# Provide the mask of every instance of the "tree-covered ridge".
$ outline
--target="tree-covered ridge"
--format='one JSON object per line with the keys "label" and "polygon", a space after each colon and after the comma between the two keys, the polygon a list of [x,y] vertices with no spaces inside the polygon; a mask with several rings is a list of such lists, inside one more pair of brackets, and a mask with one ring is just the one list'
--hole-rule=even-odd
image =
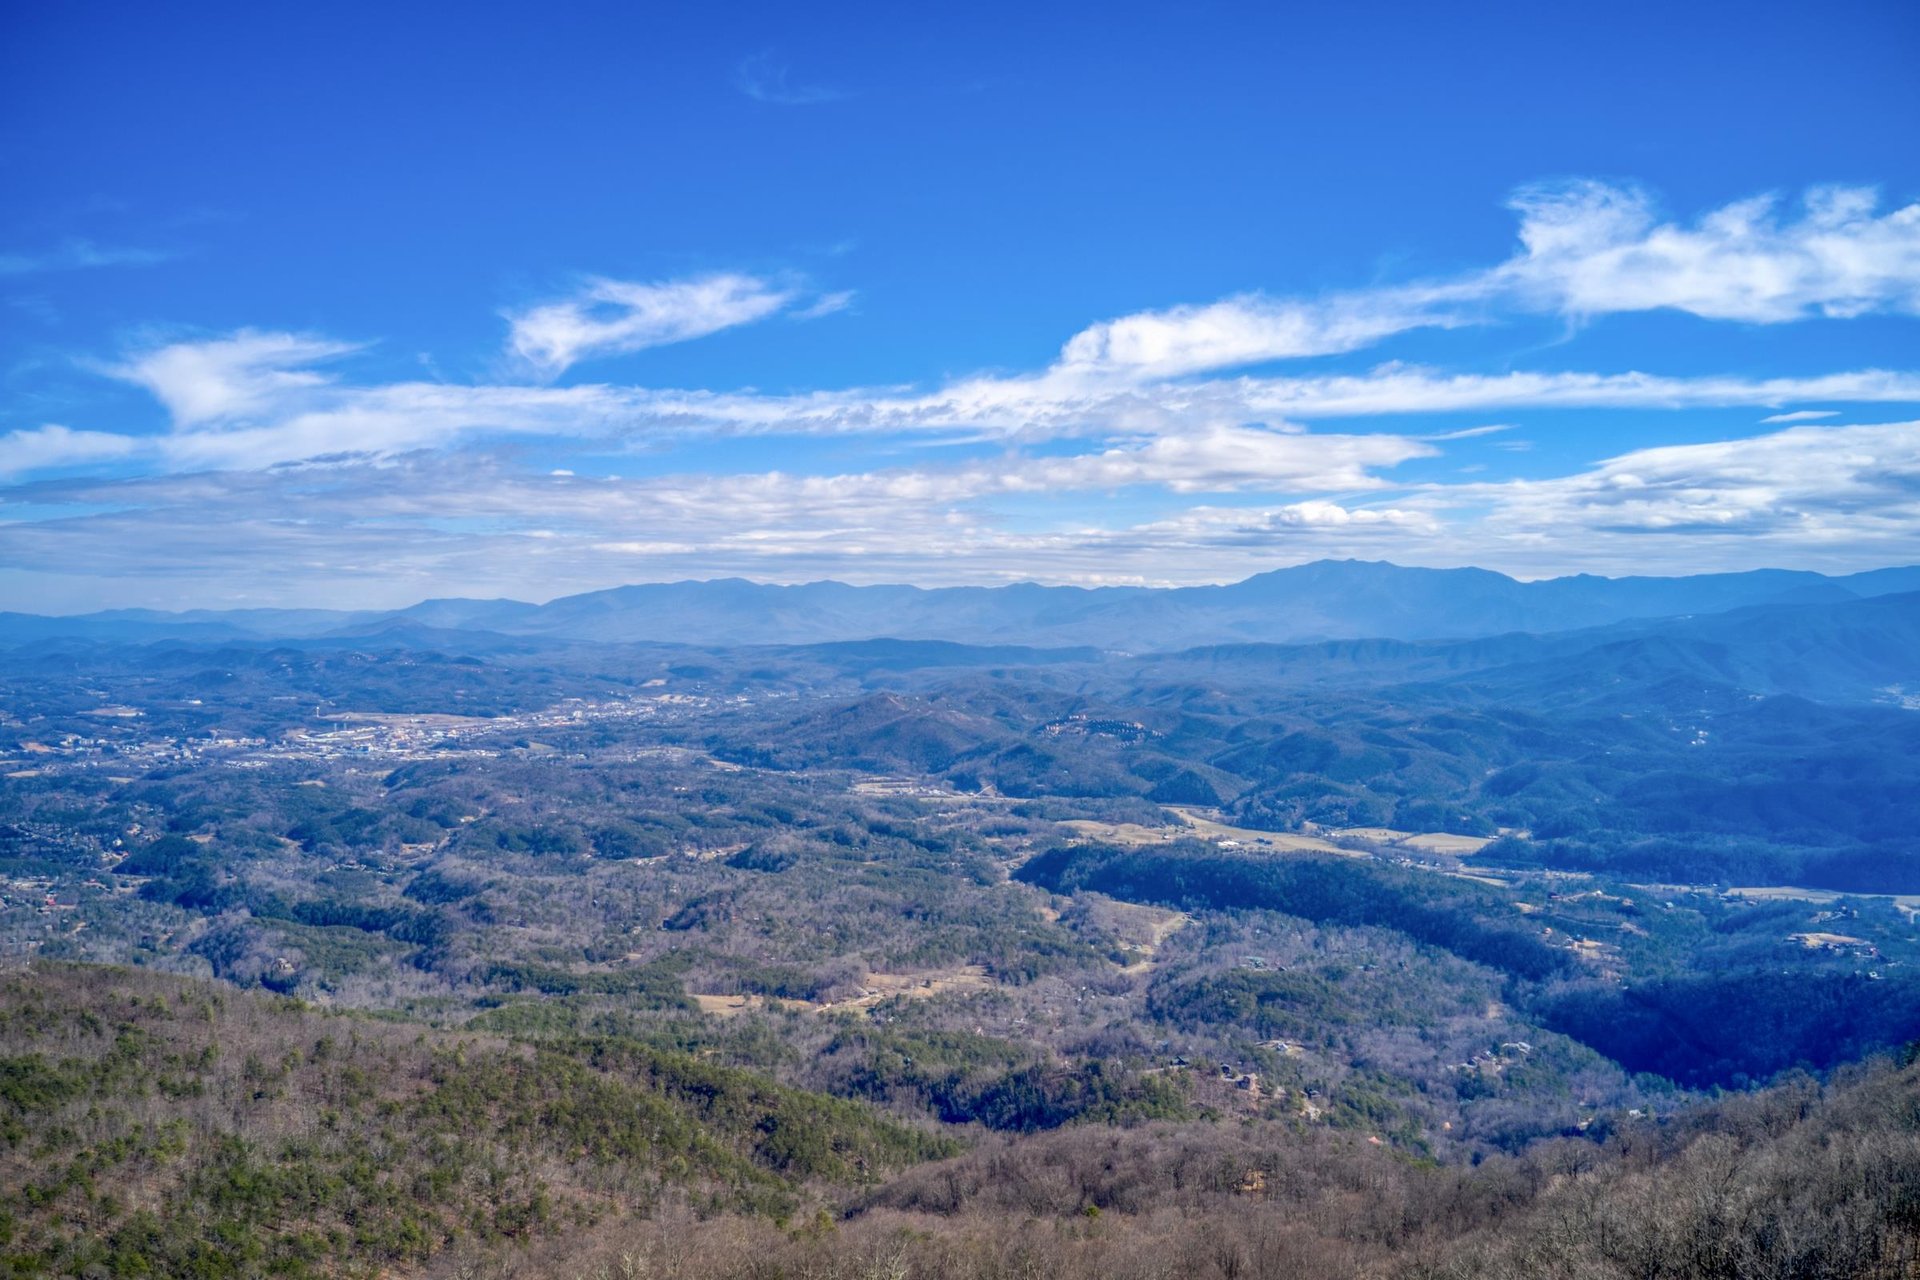
{"label": "tree-covered ridge", "polygon": [[[1654,965],[1627,981],[1582,982],[1580,951],[1550,944],[1552,912],[1515,915],[1511,901],[1474,884],[1335,858],[1276,858],[1187,846],[1142,850],[1083,845],[1044,852],[1020,867],[1018,877],[1059,892],[1086,890],[1194,910],[1271,910],[1331,924],[1389,929],[1507,975],[1506,997],[1542,1026],[1579,1040],[1632,1072],[1658,1075],[1691,1087],[1740,1087],[1794,1069],[1823,1070],[1920,1038],[1920,976],[1892,964],[1880,969],[1783,967],[1779,934],[1762,950],[1733,914],[1718,921],[1723,944],[1696,944],[1692,965],[1680,972]],[[1266,1036],[1300,1038],[1339,1021],[1343,1014],[1324,977],[1311,973],[1238,972],[1177,986],[1162,983],[1152,991],[1148,1008],[1172,1023],[1236,1024]],[[1796,936],[1829,949],[1847,950],[1852,935],[1807,932]],[[1375,1003],[1366,1016],[1376,1025],[1394,1022],[1397,1010]],[[1776,918],[1798,922],[1803,913],[1790,906]],[[1850,924],[1857,909],[1826,913]],[[1650,940],[1648,928],[1628,922],[1634,932]]]}
{"label": "tree-covered ridge", "polygon": [[[1726,1279],[1764,1274],[1894,1280],[1920,1262],[1920,1067],[1880,1059],[1820,1083],[1806,1076],[1659,1117],[1613,1111],[1583,1132],[1475,1162],[1436,1163],[1303,1118],[1242,1122],[1087,1113],[1082,1124],[989,1138],[964,1151],[865,1111],[624,1037],[551,1035],[535,1043],[324,1013],[284,999],[124,970],[44,965],[0,978],[0,1255],[8,1275],[456,1275],[564,1280],[642,1274],[680,1279],[911,1276],[924,1280],[983,1280],[1010,1275],[1221,1280],[1309,1275],[1531,1277]],[[846,1027],[830,1051],[871,1088],[937,1088],[1029,1061],[1023,1048],[975,1036]]]}
{"label": "tree-covered ridge", "polygon": [[856,1184],[954,1149],[951,1143],[848,1102],[811,1094],[693,1056],[617,1039],[523,1043],[488,1034],[457,1034],[323,1013],[289,1001],[131,971],[45,965],[0,976],[0,1180],[8,1187],[0,1224],[9,1274],[327,1275],[362,1267],[412,1267],[461,1242],[492,1246],[684,1204],[707,1212],[791,1214],[826,1186]]}
{"label": "tree-covered ridge", "polygon": [[1146,851],[1085,845],[1048,851],[1026,862],[1017,873],[1020,878],[1058,892],[1093,890],[1119,898],[1202,910],[1239,909],[1269,910],[1335,925],[1385,927],[1516,977],[1537,981],[1567,973],[1574,963],[1564,951],[1545,944],[1534,929],[1519,926],[1503,900],[1465,882],[1444,882],[1391,868],[1377,868],[1338,858],[1294,857],[1279,859],[1194,848]]}

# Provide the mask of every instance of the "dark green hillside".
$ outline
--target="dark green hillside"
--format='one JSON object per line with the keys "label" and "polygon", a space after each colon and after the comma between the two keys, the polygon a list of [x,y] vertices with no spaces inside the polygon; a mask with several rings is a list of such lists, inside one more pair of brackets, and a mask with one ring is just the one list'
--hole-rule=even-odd
{"label": "dark green hillside", "polygon": [[1122,899],[1200,910],[1267,909],[1322,923],[1393,928],[1417,940],[1523,979],[1539,980],[1566,973],[1572,965],[1565,952],[1544,944],[1534,930],[1514,924],[1507,903],[1468,884],[1335,858],[1241,856],[1202,848],[1144,851],[1086,846],[1049,851],[1030,860],[1017,872],[1019,878],[1057,892],[1092,890]]}
{"label": "dark green hillside", "polygon": [[1638,984],[1624,989],[1573,991],[1541,1002],[1541,1022],[1589,1044],[1633,1071],[1655,1072],[1691,1086],[1740,1087],[1794,1067],[1823,1071],[1890,1046],[1920,1039],[1920,978],[1896,969],[1891,977],[1771,971],[1710,974]]}

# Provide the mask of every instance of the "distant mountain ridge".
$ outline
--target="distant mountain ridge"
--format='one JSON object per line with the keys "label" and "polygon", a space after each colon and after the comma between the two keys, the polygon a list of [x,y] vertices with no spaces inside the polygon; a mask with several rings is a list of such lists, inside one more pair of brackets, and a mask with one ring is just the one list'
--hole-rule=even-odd
{"label": "distant mountain ridge", "polygon": [[18,645],[59,637],[121,642],[385,638],[402,647],[422,633],[443,644],[463,633],[597,643],[660,642],[706,645],[785,645],[899,639],[995,646],[1092,647],[1140,652],[1220,645],[1366,639],[1425,641],[1562,631],[1771,605],[1835,603],[1920,590],[1920,566],[1893,567],[1840,577],[1784,569],[1673,577],[1603,578],[1585,574],[1526,583],[1483,568],[1429,569],[1350,560],[1322,561],[1267,572],[1230,585],[1177,588],[1041,586],[1030,582],[999,587],[855,586],[830,580],[786,587],[733,579],[631,585],[564,597],[539,605],[513,600],[436,599],[388,612],[299,609],[200,610],[182,613],[124,609],[69,617],[0,613],[0,644]]}
{"label": "distant mountain ridge", "polygon": [[1726,611],[1638,620],[1559,632],[1517,632],[1450,640],[1360,639],[1291,644],[1249,643],[1204,646],[1144,656],[1140,669],[1162,679],[1186,678],[1188,673],[1226,671],[1237,686],[1253,681],[1296,687],[1446,682],[1542,706],[1557,698],[1600,697],[1649,671],[1769,696],[1786,694],[1818,700],[1886,702],[1890,685],[1920,690],[1920,591],[1878,596],[1744,606]]}

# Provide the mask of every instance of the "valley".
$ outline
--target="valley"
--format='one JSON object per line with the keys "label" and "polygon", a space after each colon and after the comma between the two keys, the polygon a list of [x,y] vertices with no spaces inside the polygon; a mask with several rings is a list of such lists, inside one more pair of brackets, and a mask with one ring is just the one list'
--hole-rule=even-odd
{"label": "valley", "polygon": [[[1735,1099],[1803,1090],[1908,1089],[1896,1059],[1920,1034],[1920,852],[1909,843],[1920,718],[1783,666],[1813,623],[1792,610],[1776,629],[1746,622],[1733,638],[1697,617],[1615,633],[1499,640],[1450,676],[1430,666],[1455,645],[1063,654],[906,643],[760,647],[534,644],[512,651],[39,639],[6,653],[0,760],[0,943],[17,1017],[0,1067],[18,1184],[39,1189],[7,1206],[16,1256],[79,1269],[96,1239],[173,1268],[204,1211],[267,1251],[220,1265],[438,1273],[532,1257],[564,1235],[610,1249],[649,1222],[786,1223],[797,1251],[816,1218],[867,1240],[883,1221],[969,1240],[955,1219],[1004,1195],[973,1169],[1082,1160],[1080,1143],[1117,1142],[1157,1192],[1046,1193],[1047,1212],[1117,1211],[1116,1239],[1179,1198],[1159,1162],[1215,1153],[1235,1171],[1203,1215],[1273,1191],[1302,1160],[1333,1178],[1410,1177],[1405,1195],[1483,1195],[1479,1173],[1568,1160],[1596,1194],[1615,1195],[1648,1135],[1678,1170]],[[378,1126],[415,1125],[424,1151],[450,1142],[432,1092],[481,1087],[431,1062],[486,1062],[483,1105],[518,1137],[458,1157],[485,1179],[445,1181],[381,1155],[378,1176],[358,1172]],[[1911,679],[1903,637],[1920,596],[1837,603],[1863,687]],[[202,1169],[271,1168],[289,1140],[340,1177],[302,1211],[271,1186],[209,1201]],[[291,1138],[281,1111],[170,1118],[170,1091],[243,1090],[326,1106],[342,1128]],[[527,1062],[657,1136],[611,1148],[566,1138],[563,1102],[515,1075]],[[105,1127],[79,1119],[118,1080],[115,1054],[163,1054],[162,1093]],[[1327,1226],[1294,1242],[1397,1275],[1406,1245]],[[166,1021],[208,1005],[255,1028],[211,1043]],[[421,1188],[420,1212],[369,1218],[362,1205],[404,1175]],[[52,1031],[62,1024],[145,1027],[121,1048]],[[1437,1258],[1479,1249],[1452,1219],[1424,1237]],[[1101,1255],[1097,1232],[1059,1257],[1063,1275]],[[84,1149],[85,1176],[55,1173],[54,1152]],[[350,1044],[351,1078],[313,1055]],[[58,993],[68,1013],[25,1015]]]}

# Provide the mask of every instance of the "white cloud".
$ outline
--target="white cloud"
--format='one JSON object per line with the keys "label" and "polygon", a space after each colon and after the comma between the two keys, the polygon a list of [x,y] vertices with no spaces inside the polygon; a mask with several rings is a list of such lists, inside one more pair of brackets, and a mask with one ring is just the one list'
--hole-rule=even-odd
{"label": "white cloud", "polygon": [[258,423],[211,430],[176,431],[159,442],[162,456],[174,468],[223,467],[254,468],[343,455],[389,455],[415,449],[448,447],[467,439],[490,436],[552,436],[586,440],[609,432],[632,415],[616,396],[601,387],[559,388],[504,386],[461,387],[435,383],[401,383],[356,390],[339,389],[290,408],[287,413]]}
{"label": "white cloud", "polygon": [[1499,411],[1534,408],[1674,409],[1779,405],[1812,399],[1849,403],[1920,403],[1920,374],[1867,370],[1802,378],[1681,377],[1575,372],[1459,374],[1388,364],[1366,373],[1300,377],[1242,377],[1131,383],[1055,371],[1030,376],[964,379],[930,392],[867,388],[786,395],[608,388],[623,399],[634,420],[666,432],[696,434],[874,435],[896,433],[959,432],[986,438],[1034,439],[1183,433],[1252,423],[1429,413]]}
{"label": "white cloud", "polygon": [[477,435],[551,435],[590,439],[636,420],[631,396],[603,387],[556,388],[513,385],[459,386],[436,382],[403,382],[354,387],[310,366],[360,349],[354,345],[305,335],[244,330],[219,340],[169,344],[102,368],[112,376],[146,387],[169,410],[174,430],[146,442],[156,458],[169,467],[260,467],[345,454],[389,454],[411,449],[447,446]]}
{"label": "white cloud", "polygon": [[1846,317],[1875,312],[1920,315],[1920,203],[1877,214],[1878,194],[1869,187],[1817,187],[1805,193],[1795,214],[1783,217],[1778,198],[1763,195],[1714,210],[1688,226],[1658,220],[1651,198],[1637,189],[1590,182],[1527,189],[1515,197],[1523,252],[1490,275],[1488,285],[1509,287],[1530,304],[1576,317],[1670,308],[1713,319],[1773,324],[1813,316]]}
{"label": "white cloud", "polygon": [[[1764,318],[1908,305],[1919,272],[1911,251],[1920,205],[1876,217],[1871,192],[1825,188],[1808,197],[1798,220],[1781,220],[1767,201],[1728,206],[1688,229],[1658,222],[1637,191],[1588,183],[1520,196],[1522,253],[1502,266],[1449,281],[1289,301],[1253,296],[1120,317],[1075,334],[1052,366],[1026,375],[966,377],[933,389],[854,388],[782,395],[608,386],[556,389],[428,383],[346,386],[313,366],[357,348],[316,336],[244,330],[218,341],[174,344],[137,355],[109,371],[148,388],[171,410],[176,430],[159,451],[171,466],[261,466],[319,456],[443,446],[476,436],[542,434],[648,445],[693,435],[948,435],[1024,442],[1073,437],[1115,441],[1161,438],[1165,455],[1252,424],[1380,415],[1556,408],[1667,409],[1920,401],[1920,375],[1877,370],[1777,379],[1570,372],[1457,374],[1391,364],[1357,375],[1195,377],[1207,371],[1286,356],[1351,350],[1412,326],[1472,323],[1501,301],[1580,310],[1668,305]],[[804,298],[801,285],[735,273],[651,283],[592,280],[579,295],[514,313],[509,347],[531,369],[551,376],[583,359],[697,337],[785,312],[800,319],[844,309],[850,293]],[[1775,413],[1769,423],[1804,422],[1834,409]],[[1747,281],[1732,293],[1713,282],[1724,276]],[[1126,449],[1123,471],[1144,457]]]}
{"label": "white cloud", "polygon": [[1865,426],[1796,426],[1755,438],[1644,449],[1617,456],[1568,477],[1426,488],[1410,504],[1440,516],[1476,512],[1462,532],[1476,544],[1568,558],[1605,545],[1617,561],[1630,558],[1629,544],[1712,557],[1708,544],[1732,539],[1754,563],[1846,547],[1858,556],[1913,557],[1920,543],[1920,422]]}
{"label": "white cloud", "polygon": [[1393,434],[1320,435],[1252,428],[1216,426],[1185,434],[1154,437],[1144,443],[1117,447],[1091,454],[1036,460],[1022,464],[1007,485],[1037,492],[1110,490],[1146,485],[1163,487],[1175,493],[1222,492],[1250,489],[1281,490],[1354,490],[1375,488],[1384,483],[1375,471],[1439,452],[1427,443]]}
{"label": "white cloud", "polygon": [[1486,566],[1528,576],[1584,571],[1608,573],[1681,572],[1794,565],[1844,571],[1914,560],[1920,544],[1920,421],[1876,426],[1793,427],[1760,438],[1635,450],[1570,474],[1546,479],[1424,484],[1359,505],[1317,499],[1282,506],[1196,507],[1170,518],[1086,535],[1084,558],[1111,565],[1210,565],[1218,578],[1316,555],[1386,555],[1403,563]]}
{"label": "white cloud", "polygon": [[219,340],[170,344],[144,353],[106,370],[112,375],[148,388],[169,410],[177,428],[238,419],[263,412],[284,414],[301,394],[326,386],[332,379],[306,366],[358,350],[353,344],[288,333],[264,332],[248,329]]}
{"label": "white cloud", "polygon": [[595,278],[575,297],[510,314],[509,349],[541,374],[556,375],[582,359],[627,353],[695,338],[763,319],[787,307],[797,297],[796,291],[749,274],[721,273],[649,284]]}
{"label": "white cloud", "polygon": [[70,466],[126,457],[138,451],[142,442],[136,438],[114,433],[73,430],[61,425],[49,424],[38,428],[14,430],[0,437],[0,475],[12,476],[34,471]]}
{"label": "white cloud", "polygon": [[[1300,300],[1252,295],[1119,317],[1073,335],[1048,367],[919,387],[867,386],[783,394],[631,386],[355,381],[325,365],[359,348],[318,336],[250,330],[136,352],[106,371],[149,390],[171,413],[172,431],[148,437],[47,426],[0,437],[0,473],[16,476],[137,457],[137,479],[43,479],[14,494],[96,508],[98,515],[0,525],[0,566],[72,565],[75,573],[144,573],[297,593],[321,582],[423,595],[469,586],[497,594],[519,572],[532,595],[641,577],[726,573],[961,581],[1220,580],[1314,555],[1375,555],[1417,563],[1481,563],[1519,573],[1721,568],[1815,561],[1841,567],[1920,558],[1920,425],[1818,427],[1843,410],[1794,405],[1920,404],[1920,373],[1871,369],[1786,378],[1583,371],[1459,372],[1388,363],[1364,372],[1220,373],[1283,358],[1356,351],[1406,329],[1479,323],[1518,310],[1576,317],[1660,307],[1758,323],[1916,309],[1915,206],[1882,214],[1864,191],[1819,191],[1788,213],[1775,201],[1744,202],[1684,225],[1662,221],[1638,192],[1590,184],[1520,197],[1522,249],[1507,263],[1447,280]],[[584,360],[697,337],[781,314],[801,320],[845,309],[850,293],[816,294],[802,281],[733,274],[649,283],[592,280],[579,294],[511,314],[510,349],[526,371],[552,376]],[[1763,409],[1775,433],[1747,440],[1636,451],[1554,478],[1491,482],[1450,469],[1447,483],[1415,482],[1395,469],[1464,440],[1492,437],[1472,450],[1528,448],[1500,418],[1540,410],[1678,411],[1728,407]],[[751,436],[867,438],[891,450],[912,441],[914,466],[838,461],[835,473],[656,474],[687,439]],[[1350,420],[1442,413],[1479,414],[1460,430],[1331,429]],[[598,456],[631,451],[639,478],[594,477]],[[572,457],[542,446],[523,469],[513,450],[533,437],[577,444]],[[795,472],[830,454],[792,449]]]}
{"label": "white cloud", "polygon": [[1865,370],[1800,378],[1746,378],[1714,375],[1675,377],[1638,373],[1610,374],[1567,372],[1452,375],[1391,364],[1364,375],[1240,382],[1248,408],[1312,418],[1516,408],[1573,408],[1676,409],[1776,405],[1815,398],[1847,402],[1920,403],[1920,373]]}
{"label": "white cloud", "polygon": [[[944,436],[940,444],[1086,439],[1111,442],[1109,451],[1073,455],[1078,472],[1105,471],[1105,487],[1160,483],[1162,463],[1170,485],[1233,488],[1273,479],[1272,461],[1325,447],[1329,437],[1289,435],[1293,422],[1405,414],[1560,408],[1679,409],[1736,406],[1775,407],[1795,402],[1920,403],[1920,375],[1872,370],[1785,380],[1584,373],[1452,374],[1391,364],[1363,374],[1152,380],[1108,377],[1057,368],[1029,376],[967,378],[932,391],[868,387],[785,395],[586,384],[572,387],[416,382],[351,385],[311,366],[356,350],[355,346],[313,336],[247,330],[212,342],[178,343],[136,354],[106,371],[150,389],[171,411],[173,431],[155,440],[151,452],[167,468],[258,467],[351,454],[387,455],[493,437],[540,436],[590,441],[605,449],[650,448],[697,436]],[[1485,426],[1428,436],[1441,442],[1494,433]],[[1329,485],[1347,487],[1361,482],[1350,472]],[[1235,452],[1232,467],[1203,463]],[[1235,466],[1249,479],[1232,481]]]}
{"label": "white cloud", "polygon": [[1066,342],[1057,365],[1062,371],[1158,379],[1280,359],[1341,353],[1362,349],[1396,333],[1419,327],[1450,327],[1463,321],[1445,305],[1450,300],[1443,289],[1411,288],[1336,295],[1321,301],[1299,301],[1246,295],[1204,305],[1189,305],[1133,314],[1091,326]]}
{"label": "white cloud", "polygon": [[1603,314],[1671,309],[1715,319],[1774,324],[1813,316],[1846,317],[1875,312],[1920,315],[1920,203],[1878,214],[1878,193],[1867,187],[1816,187],[1803,194],[1797,216],[1783,217],[1776,197],[1749,198],[1709,212],[1689,227],[1659,220],[1651,197],[1637,188],[1588,181],[1523,189],[1510,204],[1520,216],[1520,251],[1500,266],[1433,281],[1336,294],[1317,300],[1248,295],[1127,315],[1091,326],[1068,341],[1057,365],[1062,370],[1158,379],[1267,361],[1352,352],[1407,330],[1482,323],[1512,309],[1584,318]]}
{"label": "white cloud", "polygon": [[1237,545],[1305,531],[1335,531],[1345,534],[1389,535],[1411,533],[1430,537],[1441,532],[1443,526],[1429,512],[1395,507],[1356,507],[1319,499],[1273,507],[1195,507],[1173,518],[1134,526],[1124,535],[1141,540],[1166,540],[1188,548],[1198,545]]}
{"label": "white cloud", "polygon": [[[903,517],[1004,495],[1071,495],[1153,486],[1175,493],[1223,493],[1239,491],[1358,491],[1378,489],[1386,483],[1378,472],[1438,451],[1424,442],[1392,434],[1317,434],[1229,428],[1182,438],[1159,437],[1071,455],[1038,457],[1015,454],[945,466],[820,475],[767,472],[725,475],[674,475],[615,483],[581,481],[570,489],[595,512],[632,502],[654,514],[670,508],[683,529],[712,521],[714,528],[737,532],[770,521],[793,526],[828,519],[895,521]],[[567,509],[549,490],[549,511]]]}
{"label": "white cloud", "polygon": [[[951,467],[827,475],[668,475],[619,480],[526,472],[484,455],[426,453],[312,469],[198,474],[123,481],[43,481],[31,491],[36,500],[95,506],[100,514],[57,521],[0,523],[0,570],[60,565],[72,575],[152,576],[196,602],[240,589],[291,601],[324,589],[342,601],[399,603],[447,589],[543,596],[631,580],[735,573],[786,581],[825,577],[979,583],[1023,576],[1054,581],[1218,581],[1317,556],[1383,557],[1414,564],[1477,564],[1517,573],[1702,571],[1783,564],[1844,570],[1915,558],[1920,537],[1920,422],[1879,426],[1795,427],[1755,439],[1632,451],[1556,478],[1372,487],[1364,498],[1314,493],[1280,502],[1208,503],[1142,520],[1134,500],[1068,500],[1058,481],[1094,488],[1148,469],[1162,481],[1177,472],[1144,445],[1059,459],[1003,458]],[[1058,494],[1057,514],[1040,527],[996,513],[998,494]],[[1201,475],[1243,446],[1237,441],[1210,452],[1183,474]],[[1373,437],[1307,436],[1338,456]],[[1300,472],[1304,484],[1343,478]]]}

